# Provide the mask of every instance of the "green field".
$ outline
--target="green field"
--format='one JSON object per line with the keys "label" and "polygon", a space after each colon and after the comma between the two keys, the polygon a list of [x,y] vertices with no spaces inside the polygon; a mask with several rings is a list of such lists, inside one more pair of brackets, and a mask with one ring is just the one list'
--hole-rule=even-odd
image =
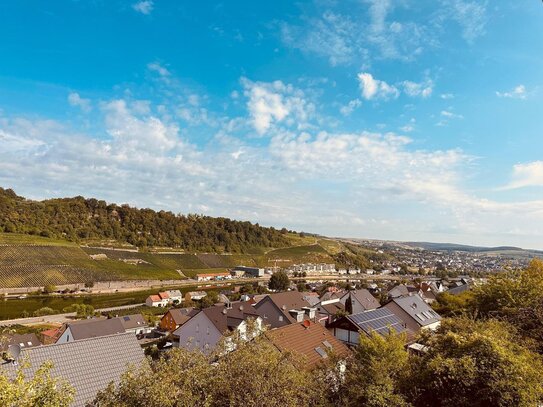
{"label": "green field", "polygon": [[[24,299],[8,299],[0,300],[0,327],[2,325],[1,320],[19,318],[25,311],[31,315],[35,311],[44,307],[49,307],[61,313],[63,309],[76,303],[92,305],[95,309],[112,307],[143,303],[150,294],[156,294],[160,289],[156,288],[154,289],[127,293],[103,294],[80,296],[30,296]],[[183,294],[194,290],[198,287],[194,286],[177,287]],[[229,289],[232,285],[224,285],[219,289]],[[214,289],[213,288],[198,288],[198,290],[202,290]],[[174,289],[171,286],[167,289]]]}

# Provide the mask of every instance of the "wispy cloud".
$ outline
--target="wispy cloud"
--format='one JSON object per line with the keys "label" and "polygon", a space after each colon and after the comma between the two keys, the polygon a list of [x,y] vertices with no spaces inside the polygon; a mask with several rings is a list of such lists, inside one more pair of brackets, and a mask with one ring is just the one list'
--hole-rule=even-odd
{"label": "wispy cloud", "polygon": [[165,67],[160,63],[155,61],[155,62],[150,63],[146,66],[150,71],[155,72],[162,77],[167,77],[171,76],[171,72]]}
{"label": "wispy cloud", "polygon": [[361,106],[362,102],[357,98],[350,101],[345,105],[340,108],[340,113],[344,116],[349,116],[356,109]]}
{"label": "wispy cloud", "polygon": [[135,11],[139,12],[146,15],[150,14],[153,11],[154,7],[154,2],[151,0],[144,0],[133,4],[132,7]]}
{"label": "wispy cloud", "polygon": [[502,92],[496,91],[496,95],[499,97],[508,98],[521,99],[525,99],[527,96],[527,92],[525,86],[521,84],[517,86],[510,91],[506,92]]}
{"label": "wispy cloud", "polygon": [[485,34],[485,28],[487,21],[487,1],[444,0],[441,0],[441,4],[447,17],[457,22],[461,28],[463,37],[467,42],[472,42],[479,37]]}
{"label": "wispy cloud", "polygon": [[433,80],[428,79],[423,82],[419,83],[410,81],[405,81],[402,83],[404,90],[406,94],[412,97],[419,97],[426,98],[431,96],[433,91]]}

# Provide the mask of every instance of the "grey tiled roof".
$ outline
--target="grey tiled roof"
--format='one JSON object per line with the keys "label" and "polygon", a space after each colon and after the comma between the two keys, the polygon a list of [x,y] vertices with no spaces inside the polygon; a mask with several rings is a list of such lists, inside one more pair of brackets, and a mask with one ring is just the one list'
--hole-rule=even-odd
{"label": "grey tiled roof", "polygon": [[415,294],[410,296],[395,298],[392,300],[408,314],[421,326],[426,326],[443,319],[434,311],[426,303],[418,294]]}
{"label": "grey tiled roof", "polygon": [[71,331],[74,340],[79,340],[108,335],[112,335],[118,333],[124,333],[125,329],[119,318],[113,318],[111,319],[92,319],[73,322],[67,324]]}
{"label": "grey tiled roof", "polygon": [[[19,361],[27,359],[30,364],[30,368],[25,368],[24,372],[27,377],[32,377],[40,366],[47,361],[53,362],[54,366],[51,372],[52,377],[61,377],[72,385],[76,391],[75,400],[72,406],[77,407],[84,406],[86,402],[92,400],[99,390],[104,389],[112,381],[117,382],[129,364],[138,365],[144,360],[144,354],[133,332],[120,334],[82,340],[61,344],[46,345],[22,350]],[[6,370],[9,377],[14,378],[19,366],[12,363],[4,363],[0,368]]]}

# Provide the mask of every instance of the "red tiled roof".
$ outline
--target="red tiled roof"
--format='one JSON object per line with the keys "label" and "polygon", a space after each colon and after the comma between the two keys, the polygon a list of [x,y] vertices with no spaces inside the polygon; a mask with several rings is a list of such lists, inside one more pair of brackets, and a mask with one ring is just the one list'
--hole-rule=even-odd
{"label": "red tiled roof", "polygon": [[333,352],[336,356],[345,357],[350,354],[349,349],[341,342],[332,335],[328,330],[318,323],[311,323],[309,320],[302,323],[296,323],[266,332],[266,337],[281,351],[289,351],[303,356],[306,367],[313,368],[327,358],[327,352]]}
{"label": "red tiled roof", "polygon": [[159,292],[159,294],[158,294],[161,299],[168,299],[170,298],[168,293],[164,292]]}
{"label": "red tiled roof", "polygon": [[158,302],[162,301],[161,297],[158,295],[150,295],[149,298],[154,302]]}

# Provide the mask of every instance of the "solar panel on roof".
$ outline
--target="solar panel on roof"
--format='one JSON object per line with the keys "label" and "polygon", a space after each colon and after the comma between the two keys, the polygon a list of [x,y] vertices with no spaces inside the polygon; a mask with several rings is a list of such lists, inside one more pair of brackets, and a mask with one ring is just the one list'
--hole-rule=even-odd
{"label": "solar panel on roof", "polygon": [[125,316],[123,317],[124,321],[129,321],[130,319],[130,317],[129,316]]}
{"label": "solar panel on roof", "polygon": [[403,322],[386,308],[374,309],[376,310],[367,311],[349,316],[349,319],[365,332],[369,333],[373,331],[383,334],[390,331],[392,328],[396,332],[403,332],[405,329]]}

